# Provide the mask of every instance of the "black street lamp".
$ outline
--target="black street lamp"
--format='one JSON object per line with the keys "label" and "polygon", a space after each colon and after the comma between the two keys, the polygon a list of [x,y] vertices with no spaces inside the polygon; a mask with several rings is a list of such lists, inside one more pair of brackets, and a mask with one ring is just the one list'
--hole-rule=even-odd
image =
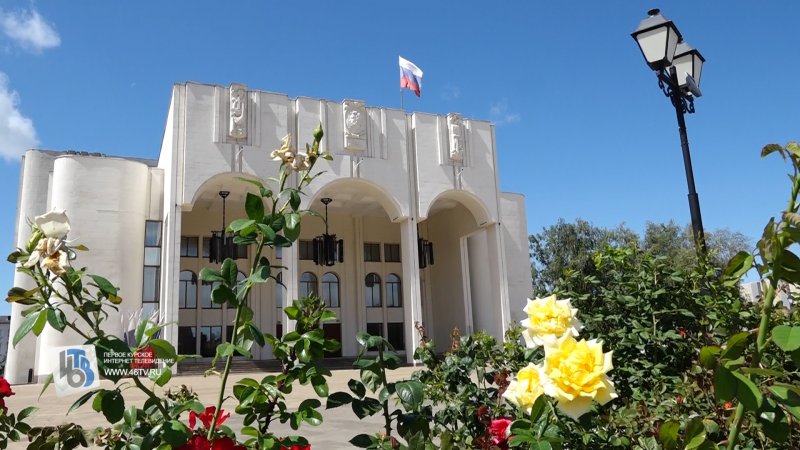
{"label": "black street lamp", "polygon": [[684,116],[685,113],[694,113],[694,98],[702,95],[699,88],[702,66],[705,60],[699,52],[684,42],[680,33],[672,21],[665,18],[658,9],[652,9],[632,34],[650,68],[656,72],[659,86],[675,107],[689,193],[688,197],[694,238],[700,252],[705,255],[706,248],[698,195],[695,186]]}

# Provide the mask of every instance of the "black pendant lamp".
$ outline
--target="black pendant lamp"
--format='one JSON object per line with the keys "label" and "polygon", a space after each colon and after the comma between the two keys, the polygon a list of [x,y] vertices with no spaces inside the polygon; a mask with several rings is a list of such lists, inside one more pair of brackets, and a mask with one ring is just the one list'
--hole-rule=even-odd
{"label": "black pendant lamp", "polygon": [[433,265],[434,263],[433,243],[419,236],[419,226],[417,226],[418,240],[419,269],[424,269],[429,265]]}
{"label": "black pendant lamp", "polygon": [[321,202],[325,205],[325,233],[314,238],[313,241],[313,257],[315,264],[322,266],[332,266],[337,263],[343,263],[343,239],[336,240],[336,235],[329,234],[328,219],[328,204],[332,203],[332,198],[321,198]]}
{"label": "black pendant lamp", "polygon": [[212,235],[210,239],[209,258],[209,262],[214,263],[220,263],[227,258],[237,259],[236,245],[233,243],[234,233],[226,233],[226,199],[230,193],[229,191],[220,191],[219,195],[222,199],[223,204],[222,213],[222,227],[220,231],[212,231]]}

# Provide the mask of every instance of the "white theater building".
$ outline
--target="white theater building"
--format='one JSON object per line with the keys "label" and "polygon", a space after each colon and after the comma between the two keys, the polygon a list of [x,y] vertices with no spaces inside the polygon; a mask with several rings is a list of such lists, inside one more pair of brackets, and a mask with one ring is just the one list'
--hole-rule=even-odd
{"label": "white theater building", "polygon": [[[262,331],[282,334],[293,327],[281,311],[287,301],[314,292],[322,297],[339,319],[325,326],[326,335],[341,338],[341,356],[357,356],[359,348],[354,335],[361,330],[385,336],[410,361],[419,340],[414,323],[422,323],[440,351],[450,347],[454,326],[463,334],[484,330],[499,338],[510,323],[519,319],[531,285],[523,195],[500,192],[494,125],[485,121],[367,106],[356,100],[336,102],[250,90],[241,85],[221,86],[190,83],[174,85],[158,160],[117,157],[85,152],[30,150],[23,157],[16,227],[16,246],[23,246],[29,237],[28,219],[52,209],[65,209],[73,226],[69,237],[91,249],[80,253],[73,265],[104,276],[118,286],[124,301],[105,323],[109,332],[121,336],[131,327],[129,318],[158,311],[160,321],[169,324],[163,335],[183,353],[211,356],[217,344],[229,338],[233,313],[210,302],[210,287],[197,280],[200,269],[209,265],[210,233],[221,228],[223,200],[219,193],[226,190],[226,221],[244,216],[244,196],[253,186],[236,179],[242,176],[265,178],[277,175],[279,164],[268,156],[288,133],[299,148],[312,141],[312,131],[320,122],[325,133],[320,147],[334,156],[334,161],[319,160],[315,168],[325,172],[308,186],[302,207],[324,214],[323,198],[329,198],[329,232],[343,241],[343,261],[329,266],[313,262],[311,241],[326,230],[320,217],[303,216],[301,238],[295,246],[266,254],[273,263],[287,267],[280,274],[286,289],[271,282],[255,286],[248,299]],[[60,334],[48,326],[38,339],[31,334],[8,352],[6,376],[13,384],[43,375],[48,347],[81,343],[76,336]],[[22,305],[12,305],[11,336],[21,324]],[[272,359],[269,347],[254,349],[254,359]],[[248,249],[240,248],[240,270],[248,271]],[[14,284],[31,288],[27,278],[17,273]],[[421,238],[432,246],[419,246]]]}

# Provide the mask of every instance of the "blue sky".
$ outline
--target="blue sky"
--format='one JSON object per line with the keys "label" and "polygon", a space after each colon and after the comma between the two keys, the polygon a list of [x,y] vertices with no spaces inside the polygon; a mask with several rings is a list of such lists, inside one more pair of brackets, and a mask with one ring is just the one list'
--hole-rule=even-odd
{"label": "blue sky", "polygon": [[[689,222],[686,184],[674,113],[630,35],[649,8],[657,6],[678,25],[685,39],[706,57],[696,114],[686,118],[704,224],[709,229],[728,227],[756,239],[768,218],[784,207],[789,186],[780,159],[760,160],[759,151],[764,144],[799,139],[800,37],[796,27],[800,1],[650,2],[625,0],[591,1],[416,2],[360,1],[336,2],[83,1],[75,2],[4,0],[0,5],[0,143],[0,249],[12,250],[19,172],[19,156],[26,148],[71,149],[150,158],[158,156],[172,83],[188,81],[223,84],[242,82],[251,88],[335,100],[358,98],[372,105],[399,107],[397,55],[403,55],[425,71],[421,99],[405,94],[406,110],[445,113],[454,111],[495,122],[502,190],[526,193],[529,232],[537,232],[559,219],[583,218],[603,227],[624,223],[640,232],[647,221]],[[12,285],[13,266],[0,267],[2,292]]]}

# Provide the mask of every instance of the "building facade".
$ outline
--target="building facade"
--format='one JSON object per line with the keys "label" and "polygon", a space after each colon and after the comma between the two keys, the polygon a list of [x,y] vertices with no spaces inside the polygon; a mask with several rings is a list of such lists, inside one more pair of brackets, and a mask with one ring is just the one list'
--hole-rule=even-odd
{"label": "building facade", "polygon": [[[334,161],[319,160],[315,168],[324,172],[305,189],[302,207],[325,215],[327,198],[328,232],[341,240],[342,257],[329,266],[313,262],[313,239],[327,231],[320,217],[303,216],[300,239],[295,245],[267,255],[273,263],[285,266],[280,275],[285,288],[271,282],[255,286],[248,299],[262,331],[277,334],[293,329],[281,309],[289,300],[311,293],[319,294],[336,314],[337,322],[325,325],[326,334],[342,340],[341,356],[356,356],[359,350],[355,335],[360,330],[383,335],[410,361],[420,338],[414,326],[420,322],[441,351],[449,347],[454,327],[464,335],[481,329],[501,338],[508,324],[519,319],[531,285],[523,195],[499,192],[494,125],[455,114],[435,115],[368,106],[356,100],[336,102],[251,90],[242,85],[221,86],[187,83],[174,86],[158,160],[131,159],[79,152],[28,151],[23,158],[17,219],[16,246],[22,246],[29,236],[28,219],[54,208],[66,210],[72,225],[71,238],[91,248],[72,263],[105,276],[119,287],[123,302],[108,322],[109,331],[121,336],[141,317],[156,314],[167,326],[163,335],[183,353],[211,357],[217,344],[229,339],[233,313],[210,302],[211,287],[199,281],[199,270],[210,265],[212,232],[222,229],[224,207],[227,222],[244,215],[244,197],[252,186],[238,177],[275,177],[279,164],[268,156],[288,133],[295,148],[303,148],[319,123],[325,132],[320,149],[332,153]],[[77,337],[47,328],[38,339],[30,335],[9,351],[5,373],[14,384],[45,373],[44,348],[79,342]],[[12,306],[11,335],[20,326],[22,305]],[[249,268],[247,248],[238,248],[238,263],[243,272]],[[255,359],[272,358],[269,347],[254,350]],[[15,285],[27,288],[29,281],[17,275]]]}

